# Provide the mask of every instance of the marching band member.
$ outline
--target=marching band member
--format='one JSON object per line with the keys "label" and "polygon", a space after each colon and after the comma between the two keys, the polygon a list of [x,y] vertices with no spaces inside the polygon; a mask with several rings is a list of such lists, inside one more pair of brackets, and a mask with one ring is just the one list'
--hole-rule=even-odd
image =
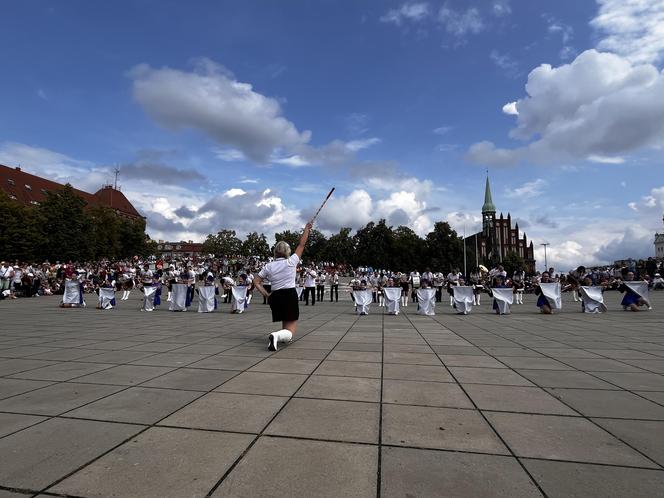
{"label": "marching band member", "polygon": [[433,285],[436,290],[436,302],[442,302],[442,293],[445,280],[445,277],[443,273],[438,271],[433,274]]}
{"label": "marching band member", "polygon": [[474,297],[474,289],[470,286],[466,286],[464,278],[460,277],[458,280],[458,285],[452,286],[454,303],[453,308],[457,310],[458,314],[466,315],[470,313],[475,300]]}
{"label": "marching band member", "polygon": [[388,278],[384,288],[383,289],[385,306],[388,314],[393,315],[398,315],[400,311],[401,286],[395,282],[393,277]]}
{"label": "marching band member", "polygon": [[482,284],[481,273],[477,271],[473,271],[470,275],[470,282],[473,289],[473,295],[474,299],[473,304],[479,306],[481,299],[481,294],[484,289],[484,285]]}
{"label": "marching band member", "polygon": [[560,284],[557,282],[551,282],[550,275],[548,272],[543,272],[541,276],[541,280],[539,284],[535,286],[535,294],[539,296],[537,304],[542,314],[552,314],[552,309],[561,309],[560,290]]}
{"label": "marching band member", "polygon": [[212,272],[208,272],[205,279],[203,286],[197,289],[199,299],[198,312],[204,312],[206,313],[216,311],[218,307],[218,304],[216,296],[219,295],[219,289],[214,280],[214,276]]}
{"label": "marching band member", "polygon": [[523,296],[525,288],[525,272],[522,270],[516,269],[513,274],[512,281],[513,292],[515,298],[514,302],[517,304],[523,304]]}
{"label": "marching band member", "polygon": [[[264,289],[267,291],[268,295],[272,290],[271,281],[267,278],[265,278],[262,283]],[[267,297],[263,295],[263,304],[267,304]]]}
{"label": "marching band member", "polygon": [[[489,294],[493,299],[493,305],[492,307],[496,314],[503,315],[510,314],[510,306],[513,302],[515,293],[512,289],[504,280],[503,275],[496,275],[494,279],[495,286],[489,289]],[[507,289],[511,289],[508,292]]]}
{"label": "marching band member", "polygon": [[[279,342],[290,342],[295,334],[299,312],[297,293],[295,289],[297,267],[301,259],[313,222],[309,222],[305,227],[297,248],[292,256],[290,246],[284,241],[278,241],[274,248],[274,260],[263,267],[254,281],[255,286],[262,295],[267,297],[272,313],[273,322],[282,322],[282,329],[268,335],[268,351],[276,351]],[[261,283],[266,278],[272,282],[272,292],[268,293]]]}
{"label": "marching band member", "polygon": [[356,314],[363,316],[367,315],[372,301],[372,287],[370,283],[366,278],[362,278],[352,287],[353,291],[353,299],[355,304]]}
{"label": "marching band member", "polygon": [[408,305],[408,296],[410,287],[409,282],[409,276],[405,273],[400,274],[399,282],[402,288],[402,294],[401,298],[402,302],[402,306],[407,307]]}
{"label": "marching band member", "polygon": [[317,273],[312,269],[305,269],[304,296],[305,306],[309,306],[309,295],[311,295],[311,303],[313,307],[316,301],[315,290],[316,281]]}
{"label": "marching band member", "polygon": [[652,309],[649,302],[648,295],[648,286],[646,282],[638,282],[634,281],[634,272],[630,271],[625,276],[625,281],[618,287],[618,291],[625,294],[621,302],[624,311],[629,310],[634,312],[639,311],[639,307],[643,306],[650,310]]}
{"label": "marching band member", "polygon": [[241,274],[238,279],[237,285],[233,286],[232,290],[231,313],[242,314],[248,306],[248,297],[252,283],[249,282],[246,274]]}
{"label": "marching band member", "polygon": [[144,268],[139,275],[144,295],[143,304],[141,311],[145,311],[150,312],[154,310],[154,302],[156,291],[156,287],[154,284],[154,277],[153,273],[149,268],[149,264],[145,262]]}
{"label": "marching band member", "polygon": [[330,277],[330,302],[332,302],[334,297],[336,302],[338,302],[339,292],[338,293],[339,285],[339,276],[336,270],[333,270],[332,274]]}
{"label": "marching band member", "polygon": [[419,272],[417,270],[410,272],[409,278],[411,286],[411,298],[413,303],[417,302],[417,291],[421,286],[421,277]]}
{"label": "marching band member", "polygon": [[321,271],[315,279],[316,289],[316,298],[319,302],[323,302],[325,288],[326,276],[324,271]]}
{"label": "marching band member", "polygon": [[111,309],[116,306],[115,293],[115,287],[116,283],[111,272],[104,271],[102,275],[102,282],[99,289],[99,301],[97,309]]}
{"label": "marching band member", "polygon": [[603,293],[605,289],[603,286],[595,286],[590,275],[586,275],[582,283],[583,285],[579,286],[578,290],[581,297],[581,302],[582,312],[589,313],[602,313],[608,311],[603,300]]}
{"label": "marching band member", "polygon": [[417,291],[418,314],[430,316],[435,315],[435,290],[430,287],[428,280],[422,278],[420,287]]}

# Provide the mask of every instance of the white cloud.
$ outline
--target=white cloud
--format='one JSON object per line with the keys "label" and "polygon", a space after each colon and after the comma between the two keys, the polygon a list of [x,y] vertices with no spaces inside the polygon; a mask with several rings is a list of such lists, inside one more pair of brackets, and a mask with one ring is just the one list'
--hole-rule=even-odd
{"label": "white cloud", "polygon": [[448,33],[458,37],[463,37],[468,34],[477,34],[483,30],[485,26],[478,9],[473,7],[461,11],[457,11],[445,4],[440,9],[438,13],[438,19],[444,28]]}
{"label": "white cloud", "polygon": [[370,194],[365,189],[358,189],[345,196],[341,195],[336,195],[331,198],[326,207],[321,213],[317,221],[318,227],[323,230],[337,231],[343,227],[350,227],[356,229],[365,225],[372,219],[371,215],[373,211],[373,201]]}
{"label": "white cloud", "polygon": [[617,55],[589,50],[579,55],[572,63],[555,68],[545,63],[530,73],[526,87],[527,96],[517,101],[517,125],[510,133],[510,137],[531,142],[515,149],[498,148],[491,142],[479,142],[470,147],[467,157],[471,162],[499,166],[515,165],[523,161],[547,163],[570,159],[585,159],[590,156],[613,157],[645,147],[656,147],[664,145],[664,75],[651,65],[633,65],[626,59]]}
{"label": "white cloud", "polygon": [[502,111],[504,114],[518,116],[517,102],[509,102],[502,107]]}
{"label": "white cloud", "polygon": [[289,166],[295,168],[311,166],[311,163],[301,156],[296,154],[296,155],[278,158],[272,158],[271,162],[274,163]]}
{"label": "white cloud", "polygon": [[503,17],[509,15],[512,11],[511,6],[509,0],[494,0],[492,7],[492,11],[495,16],[499,17]]}
{"label": "white cloud", "polygon": [[513,189],[506,189],[506,196],[509,198],[518,198],[525,199],[529,198],[536,197],[542,194],[543,189],[546,185],[546,180],[539,178],[535,180],[525,183],[520,186]]}
{"label": "white cloud", "polygon": [[615,156],[617,157],[612,157],[596,155],[592,155],[588,156],[588,160],[592,162],[603,164],[622,164],[626,161],[623,157]]}
{"label": "white cloud", "polygon": [[454,127],[452,126],[443,126],[433,129],[433,133],[438,135],[443,136],[449,133]]}
{"label": "white cloud", "polygon": [[518,62],[515,60],[507,53],[503,54],[494,49],[490,53],[489,57],[497,67],[501,69],[507,76],[512,77],[517,77],[521,73]]}
{"label": "white cloud", "polygon": [[400,25],[405,21],[411,21],[415,22],[423,19],[428,15],[429,11],[428,3],[424,2],[408,2],[410,3],[405,3],[398,8],[390,10],[379,19],[383,22],[392,23]]}
{"label": "white cloud", "polygon": [[346,147],[352,152],[356,152],[370,147],[381,142],[380,138],[373,137],[373,138],[353,140],[346,143]]}
{"label": "white cloud", "polygon": [[642,197],[638,203],[634,202],[628,203],[629,207],[635,211],[646,213],[650,212],[659,216],[664,210],[664,186],[656,187],[651,189],[649,194]]}
{"label": "white cloud", "polygon": [[201,59],[193,72],[186,72],[166,67],[156,69],[144,64],[134,67],[129,74],[133,81],[133,96],[150,117],[163,126],[174,129],[191,128],[201,130],[221,144],[238,150],[255,162],[266,163],[277,148],[290,149],[307,143],[310,138],[310,131],[299,132],[293,123],[284,118],[278,101],[254,91],[250,84],[238,81],[223,67],[207,59]]}
{"label": "white cloud", "polygon": [[37,90],[37,96],[43,100],[48,100],[46,92],[41,88]]}
{"label": "white cloud", "polygon": [[213,152],[217,158],[223,161],[229,162],[233,162],[242,161],[246,159],[244,155],[240,150],[231,148],[214,148]]}
{"label": "white cloud", "polygon": [[634,63],[655,63],[661,61],[664,50],[664,0],[597,0],[599,7],[599,14],[589,23],[603,36],[598,45],[599,49],[609,51],[623,56]]}

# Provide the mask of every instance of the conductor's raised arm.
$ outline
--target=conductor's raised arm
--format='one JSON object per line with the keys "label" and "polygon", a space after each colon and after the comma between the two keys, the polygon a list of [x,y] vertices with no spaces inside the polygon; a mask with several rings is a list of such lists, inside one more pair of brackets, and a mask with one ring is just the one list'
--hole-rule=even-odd
{"label": "conductor's raised arm", "polygon": [[310,221],[305,225],[303,233],[301,237],[298,245],[294,253],[301,259],[307,241],[309,236],[310,231],[313,225],[313,221]]}

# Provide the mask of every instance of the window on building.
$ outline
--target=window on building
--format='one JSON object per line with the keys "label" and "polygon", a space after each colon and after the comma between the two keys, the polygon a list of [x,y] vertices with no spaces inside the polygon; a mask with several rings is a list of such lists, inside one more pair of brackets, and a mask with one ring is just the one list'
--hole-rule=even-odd
{"label": "window on building", "polygon": [[30,185],[26,184],[24,185],[26,189],[31,191],[32,189],[32,187]]}
{"label": "window on building", "polygon": [[33,205],[38,205],[41,203],[37,202],[39,201],[33,200],[29,202]]}
{"label": "window on building", "polygon": [[9,195],[10,199],[15,200],[18,198],[15,195],[11,194]]}
{"label": "window on building", "polygon": [[48,191],[45,189],[41,189],[41,192],[45,195],[47,195]]}
{"label": "window on building", "polygon": [[15,185],[15,184],[14,180],[10,179],[7,180],[10,185]]}

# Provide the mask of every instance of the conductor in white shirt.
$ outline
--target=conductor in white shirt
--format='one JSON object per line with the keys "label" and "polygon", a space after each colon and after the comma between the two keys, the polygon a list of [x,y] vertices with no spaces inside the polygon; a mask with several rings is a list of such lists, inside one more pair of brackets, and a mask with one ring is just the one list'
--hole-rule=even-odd
{"label": "conductor in white shirt", "polygon": [[[295,252],[291,256],[291,247],[284,241],[278,241],[274,248],[274,256],[275,260],[265,265],[254,279],[254,285],[261,294],[266,297],[271,308],[273,322],[282,322],[282,330],[269,334],[268,347],[269,351],[276,351],[279,342],[290,342],[296,331],[297,321],[299,317],[299,306],[296,285],[297,266],[300,262],[313,222],[308,222],[305,227]],[[263,280],[270,280],[272,287],[269,293],[263,286]]]}

